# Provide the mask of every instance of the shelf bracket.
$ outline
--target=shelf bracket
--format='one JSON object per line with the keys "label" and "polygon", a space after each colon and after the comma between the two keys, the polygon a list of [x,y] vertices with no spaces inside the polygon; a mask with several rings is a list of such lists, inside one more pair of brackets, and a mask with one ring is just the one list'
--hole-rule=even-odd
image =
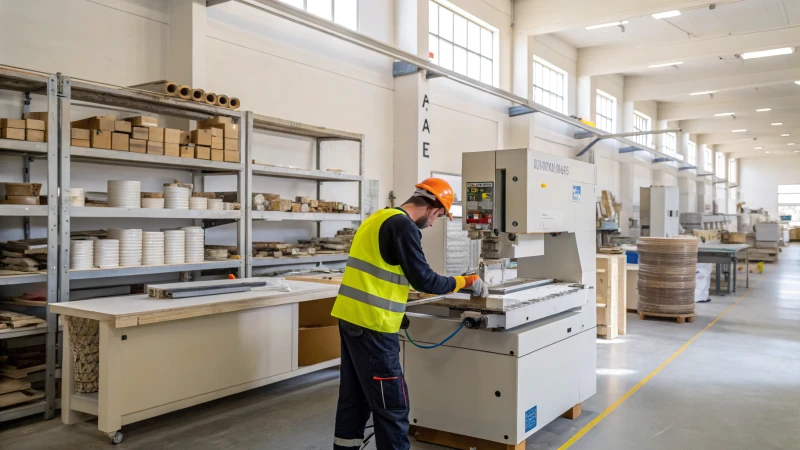
{"label": "shelf bracket", "polygon": [[577,154],[578,157],[582,156],[584,154],[593,147],[596,143],[600,141],[600,139],[598,138],[596,138],[590,143],[582,150]]}
{"label": "shelf bracket", "polygon": [[24,95],[23,112],[23,118],[30,112],[31,98],[31,93],[30,91],[26,91]]}
{"label": "shelf bracket", "polygon": [[392,70],[393,72],[393,77],[403,76],[416,73],[420,70],[418,66],[404,61],[394,61]]}
{"label": "shelf bracket", "polygon": [[[33,161],[33,157],[25,155],[23,157],[23,183],[30,183],[30,166]],[[30,217],[26,215],[23,219],[23,225],[24,239],[30,239],[30,229],[31,231]],[[29,95],[30,94],[26,93],[26,104],[25,109],[29,109],[30,99]]]}
{"label": "shelf bracket", "polygon": [[662,158],[654,158],[652,161],[653,164],[671,161],[669,158],[665,158],[661,157]]}
{"label": "shelf bracket", "polygon": [[202,225],[203,228],[206,229],[221,226],[232,223],[235,223],[239,220],[233,219],[204,219]]}
{"label": "shelf bracket", "polygon": [[630,146],[630,147],[619,148],[619,153],[623,154],[624,153],[631,153],[639,151],[646,151],[642,149],[636,147]]}
{"label": "shelf bracket", "polygon": [[515,106],[509,107],[509,117],[513,117],[521,115],[529,114],[538,112],[538,111],[527,106],[519,106]]}
{"label": "shelf bracket", "polygon": [[684,166],[679,168],[679,171],[688,170],[698,169],[697,168],[697,167],[693,165],[687,165],[689,166]]}

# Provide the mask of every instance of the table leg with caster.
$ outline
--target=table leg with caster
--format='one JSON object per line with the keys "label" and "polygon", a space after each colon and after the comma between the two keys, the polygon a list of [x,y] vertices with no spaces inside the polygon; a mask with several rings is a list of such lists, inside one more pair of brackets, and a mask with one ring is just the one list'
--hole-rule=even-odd
{"label": "table leg with caster", "polygon": [[120,430],[115,432],[106,433],[110,439],[112,444],[116,445],[121,443],[123,439],[123,434]]}
{"label": "table leg with caster", "polygon": [[120,330],[112,328],[108,321],[100,321],[99,326],[99,382],[98,405],[98,429],[108,435],[114,445],[122,441],[121,424],[121,356],[123,343]]}

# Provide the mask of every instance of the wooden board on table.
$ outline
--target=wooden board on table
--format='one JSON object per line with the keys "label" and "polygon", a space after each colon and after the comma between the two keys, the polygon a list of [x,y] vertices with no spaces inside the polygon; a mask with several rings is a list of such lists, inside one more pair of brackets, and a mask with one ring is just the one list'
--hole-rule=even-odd
{"label": "wooden board on table", "polygon": [[44,392],[31,389],[27,389],[25,390],[19,391],[6,394],[0,395],[0,408],[2,408],[10,406],[40,399],[44,397]]}
{"label": "wooden board on table", "polygon": [[301,281],[321,283],[335,285],[340,285],[342,281],[343,275],[342,273],[335,273],[333,274],[317,274],[295,275],[287,276],[283,277],[287,280]]}
{"label": "wooden board on table", "polygon": [[31,373],[40,371],[45,370],[46,366],[45,364],[24,368],[19,369],[13,366],[4,366],[0,367],[0,375],[11,378],[18,379],[25,378]]}
{"label": "wooden board on table", "polygon": [[436,430],[412,425],[409,430],[409,434],[415,437],[419,441],[462,450],[525,450],[525,440],[515,445],[496,442],[457,434],[444,431]]}
{"label": "wooden board on table", "polygon": [[41,300],[31,300],[20,298],[8,298],[1,301],[0,300],[0,304],[6,304],[22,306],[40,307],[44,307],[48,304],[45,299]]}
{"label": "wooden board on table", "polygon": [[27,382],[12,378],[4,377],[0,377],[0,394],[5,394],[30,388],[30,382]]}
{"label": "wooden board on table", "polygon": [[596,274],[597,315],[598,335],[607,339],[613,339],[619,335],[626,335],[627,323],[627,279],[626,254],[598,254],[596,258],[597,276]]}

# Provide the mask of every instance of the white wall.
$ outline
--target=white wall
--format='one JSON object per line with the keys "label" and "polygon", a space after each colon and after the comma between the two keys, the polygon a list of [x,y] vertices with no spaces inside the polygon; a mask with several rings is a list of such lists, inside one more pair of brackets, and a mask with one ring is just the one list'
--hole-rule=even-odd
{"label": "white wall", "polygon": [[746,202],[745,207],[752,208],[765,208],[774,219],[778,217],[777,188],[779,184],[800,184],[800,156],[788,156],[784,157],[738,158],[740,187],[739,191],[740,201]]}

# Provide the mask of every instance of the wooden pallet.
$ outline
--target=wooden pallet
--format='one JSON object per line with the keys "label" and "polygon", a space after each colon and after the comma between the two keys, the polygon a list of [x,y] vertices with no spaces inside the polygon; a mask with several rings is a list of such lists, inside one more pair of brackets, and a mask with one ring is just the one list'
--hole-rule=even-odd
{"label": "wooden pallet", "polygon": [[525,450],[525,440],[515,445],[511,444],[506,444],[448,432],[421,427],[412,425],[409,430],[409,434],[415,437],[418,441],[461,450]]}
{"label": "wooden pallet", "polygon": [[679,324],[686,322],[693,323],[695,318],[695,313],[687,314],[676,314],[658,313],[638,311],[639,319],[643,320],[647,317],[657,317],[672,318],[676,319]]}

